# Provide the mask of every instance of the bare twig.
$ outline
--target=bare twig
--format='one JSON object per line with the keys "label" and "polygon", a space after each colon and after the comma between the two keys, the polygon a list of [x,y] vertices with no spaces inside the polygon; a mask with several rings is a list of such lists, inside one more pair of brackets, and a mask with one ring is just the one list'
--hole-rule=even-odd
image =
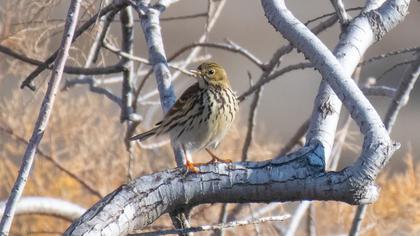
{"label": "bare twig", "polygon": [[110,11],[104,18],[103,16],[104,20],[100,22],[100,30],[97,35],[91,47],[91,50],[85,64],[86,67],[90,66],[91,63],[96,63],[99,56],[101,47],[104,41],[109,30],[111,24],[115,16],[118,11]]}
{"label": "bare twig", "polygon": [[254,96],[253,100],[250,106],[250,109],[248,117],[248,122],[247,131],[242,151],[242,161],[244,161],[248,160],[248,155],[249,149],[253,139],[254,134],[254,130],[256,123],[257,107],[258,109],[259,102],[262,95],[262,91],[263,87],[260,87],[256,92]]}
{"label": "bare twig", "polygon": [[183,53],[191,49],[203,47],[204,48],[214,48],[228,51],[239,54],[250,60],[253,63],[262,69],[266,68],[265,67],[261,60],[251,53],[246,49],[233,42],[229,40],[228,39],[228,43],[219,43],[205,42],[201,43],[199,42],[190,44],[181,48],[170,57],[169,56],[169,60],[173,59],[177,57]]}
{"label": "bare twig", "polygon": [[330,0],[332,4],[336,11],[338,18],[339,16],[340,24],[343,26],[347,25],[349,22],[351,17],[348,15],[345,8],[342,0]]}
{"label": "bare twig", "polygon": [[[125,68],[123,75],[122,90],[121,94],[122,98],[122,105],[120,121],[123,122],[129,119],[132,112],[133,114],[132,101],[134,89],[134,81],[133,62],[129,59],[122,57],[120,62]],[[131,7],[127,7],[120,11],[120,15],[122,34],[122,50],[125,54],[132,55],[134,46],[133,45],[134,38],[133,31],[133,16],[131,11]]]}
{"label": "bare twig", "polygon": [[309,207],[307,217],[308,220],[307,225],[307,235],[310,236],[315,236],[317,235],[316,230],[316,219],[315,205],[312,203]]}
{"label": "bare twig", "polygon": [[187,15],[178,16],[170,17],[164,17],[160,19],[162,21],[160,22],[169,21],[180,20],[191,19],[195,18],[206,17],[208,16],[207,12],[202,12],[204,13],[199,13]]}
{"label": "bare twig", "polygon": [[[142,63],[149,65],[152,65],[150,61],[148,59],[139,57],[129,54],[126,53],[112,45],[106,42],[105,41],[103,46],[108,50],[124,58],[134,61]],[[175,64],[171,63],[168,63],[168,66],[173,69],[178,70],[183,73],[187,75],[192,76],[193,74],[187,70],[180,67]]]}
{"label": "bare twig", "polygon": [[361,91],[367,96],[377,96],[394,97],[396,90],[397,89],[386,86],[363,86],[365,87],[361,87]]}
{"label": "bare twig", "polygon": [[[120,61],[125,67],[123,74],[122,90],[121,94],[122,98],[122,103],[120,121],[122,122],[126,122],[126,133],[125,144],[128,155],[127,170],[127,178],[130,182],[133,178],[133,169],[135,156],[134,155],[134,144],[127,139],[132,136],[134,132],[135,128],[139,122],[132,119],[132,114],[135,114],[135,111],[133,107],[133,93],[135,88],[134,73],[134,68],[133,61],[127,58],[122,57]],[[133,28],[133,17],[131,7],[127,7],[121,11],[120,16],[122,32],[122,51],[128,55],[132,55],[134,46],[133,43],[134,39]]]}
{"label": "bare twig", "polygon": [[[69,66],[65,66],[64,71],[64,72],[69,74],[92,75],[97,75],[117,73],[121,72],[123,69],[122,65],[118,64],[104,67],[88,68]],[[31,58],[30,58],[25,55],[20,54],[7,47],[0,45],[0,52],[4,52],[3,53],[13,57],[22,61],[33,65],[41,66],[45,63],[38,60]],[[54,65],[50,64],[44,69],[47,69],[52,70]]]}
{"label": "bare twig", "polygon": [[121,98],[112,93],[113,92],[105,88],[100,87],[97,85],[101,84],[101,80],[99,80],[93,77],[87,77],[82,79],[78,79],[78,78],[70,80],[66,80],[62,90],[66,90],[79,84],[87,84],[89,85],[89,89],[91,92],[103,95],[109,99],[120,107],[122,107],[122,103]]}
{"label": "bare twig", "polygon": [[294,65],[287,66],[272,73],[272,74],[261,80],[260,80],[250,88],[241,94],[237,99],[241,102],[247,98],[250,95],[259,89],[260,87],[273,80],[280,76],[292,71],[297,70],[303,69],[310,68],[312,67],[312,63],[304,62],[305,63],[292,64]]}
{"label": "bare twig", "polygon": [[[73,42],[96,22],[98,17],[101,17],[109,12],[114,11],[118,11],[126,5],[127,4],[123,1],[113,1],[113,2],[101,9],[101,11],[96,14],[83,24],[75,31],[74,36],[72,39],[72,43]],[[20,87],[22,88],[27,87],[31,89],[31,90],[35,90],[35,86],[33,85],[33,81],[37,76],[51,65],[54,61],[59,53],[59,50],[56,50],[51,56],[46,59],[44,63],[38,66],[22,83]]]}
{"label": "bare twig", "polygon": [[278,221],[283,221],[291,217],[289,216],[291,215],[283,215],[281,216],[264,217],[262,218],[252,220],[236,221],[229,222],[225,224],[207,225],[200,226],[198,227],[194,227],[183,229],[164,230],[152,232],[143,233],[135,234],[130,234],[130,236],[145,236],[160,235],[164,235],[182,233],[187,233],[207,231],[214,231],[212,230],[231,228],[235,227],[248,225],[253,224],[260,224],[265,222]]}
{"label": "bare twig", "polygon": [[33,163],[36,150],[41,140],[48,123],[49,118],[51,114],[55,99],[56,94],[59,88],[59,84],[61,80],[70,47],[76,27],[81,0],[72,0],[68,11],[68,15],[62,40],[60,48],[58,51],[57,58],[54,64],[54,67],[48,87],[42,103],[40,111],[30,140],[25,152],[19,172],[18,176],[9,196],[4,213],[0,223],[0,229],[1,235],[8,235],[13,219],[16,208],[16,205],[22,194],[31,168]]}
{"label": "bare twig", "polygon": [[396,64],[386,70],[380,75],[378,76],[376,80],[380,80],[384,78],[385,76],[386,75],[396,69],[402,66],[410,64],[416,61],[414,60],[410,60],[408,61],[404,61]]}
{"label": "bare twig", "polygon": [[[218,222],[222,222],[220,223],[225,224],[227,221],[228,211],[227,209],[228,205],[227,203],[223,203],[221,209],[219,216]],[[222,229],[215,229],[213,234],[211,235],[214,236],[223,236],[224,234],[224,230]]]}
{"label": "bare twig", "polygon": [[397,117],[401,108],[407,104],[409,99],[410,94],[417,80],[420,75],[420,51],[412,64],[408,67],[404,74],[404,76],[400,83],[393,99],[392,100],[384,119],[384,124],[390,134],[395,123]]}
{"label": "bare twig", "polygon": [[290,224],[289,225],[286,234],[285,232],[285,236],[291,236],[295,235],[295,233],[299,225],[300,219],[302,218],[306,211],[309,207],[311,203],[311,201],[302,201],[299,205],[295,210],[290,220]]}
{"label": "bare twig", "polygon": [[414,47],[412,48],[406,48],[393,51],[388,52],[374,57],[372,57],[359,63],[358,66],[363,66],[367,64],[371,63],[375,61],[388,58],[388,57],[402,54],[411,52],[415,52],[420,51],[420,47]]}
{"label": "bare twig", "polygon": [[[417,80],[420,75],[420,53],[417,53],[417,57],[410,65],[406,70],[402,79],[401,80],[397,90],[393,99],[390,104],[384,119],[384,125],[390,134],[395,123],[397,117],[402,107],[406,105],[409,99],[410,94]],[[350,236],[358,236],[360,233],[361,227],[366,211],[368,205],[360,205],[357,209],[355,216],[353,220],[351,229],[349,233]]]}
{"label": "bare twig", "polygon": [[[314,22],[327,17],[331,16],[335,16],[338,14],[335,12],[330,12],[332,13],[328,13],[317,17],[307,21],[303,24],[308,25]],[[348,8],[345,10],[349,12],[352,11],[359,11],[363,9],[363,7],[356,7],[352,8]]]}

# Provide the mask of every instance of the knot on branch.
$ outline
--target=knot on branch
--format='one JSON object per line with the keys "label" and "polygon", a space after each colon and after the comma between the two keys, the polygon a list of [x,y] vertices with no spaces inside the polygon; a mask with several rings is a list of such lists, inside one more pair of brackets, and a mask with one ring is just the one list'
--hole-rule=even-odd
{"label": "knot on branch", "polygon": [[[377,9],[372,10],[362,14],[367,17],[373,33],[375,36],[375,40],[378,41],[382,39],[384,35],[388,32],[404,19],[404,18],[408,12],[409,1],[405,0],[401,0],[397,1],[387,1],[384,5]],[[390,8],[396,10],[392,11],[389,11]],[[396,18],[395,15],[400,15]]]}
{"label": "knot on branch", "polygon": [[327,97],[322,98],[321,104],[319,108],[320,113],[322,114],[322,118],[325,119],[326,119],[327,116],[330,115],[334,114],[336,111],[334,109],[335,105],[332,102],[332,101],[329,96]]}
{"label": "knot on branch", "polygon": [[370,25],[376,41],[380,41],[386,33],[387,32],[383,23],[382,17],[380,13],[375,10],[373,10],[366,13],[364,13],[368,20]]}
{"label": "knot on branch", "polygon": [[353,200],[352,204],[359,205],[369,204],[375,202],[379,197],[380,190],[378,186],[376,184],[372,183],[365,185],[361,185],[360,182],[356,182],[351,179],[350,177],[349,182],[349,187],[350,187],[349,191],[352,195]]}

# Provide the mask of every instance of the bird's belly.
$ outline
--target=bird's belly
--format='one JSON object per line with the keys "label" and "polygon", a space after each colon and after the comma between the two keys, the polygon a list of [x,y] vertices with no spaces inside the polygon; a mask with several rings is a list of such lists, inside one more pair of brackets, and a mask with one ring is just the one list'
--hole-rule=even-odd
{"label": "bird's belly", "polygon": [[[210,90],[201,96],[199,101],[195,103],[195,106],[185,115],[179,119],[180,124],[170,131],[171,138],[186,148],[190,151],[199,150],[208,147],[216,147],[229,129],[232,124],[235,117],[235,114],[238,109],[238,104],[234,94],[230,89],[225,91],[216,91]],[[223,97],[222,95],[227,95]]]}
{"label": "bird's belly", "polygon": [[190,151],[200,150],[204,148],[209,147],[215,148],[219,143],[222,138],[223,138],[230,127],[234,119],[234,115],[226,113],[220,106],[220,104],[215,104],[210,108],[204,109],[203,114],[198,115],[194,118],[187,122],[188,126],[182,128],[180,127],[175,130],[171,131],[171,137]]}

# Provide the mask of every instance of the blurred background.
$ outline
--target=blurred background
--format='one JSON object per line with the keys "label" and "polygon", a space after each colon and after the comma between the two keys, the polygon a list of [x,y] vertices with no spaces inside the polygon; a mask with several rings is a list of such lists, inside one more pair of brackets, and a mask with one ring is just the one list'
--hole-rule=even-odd
{"label": "blurred background", "polygon": [[[129,155],[124,144],[126,125],[119,122],[120,108],[104,96],[90,92],[88,84],[82,84],[60,91],[49,125],[40,147],[45,155],[38,155],[24,195],[39,195],[66,199],[87,208],[103,196],[127,181],[127,164]],[[401,148],[393,157],[379,181],[382,188],[381,198],[369,210],[364,227],[363,235],[414,235],[420,232],[419,175],[418,165],[420,149],[420,86],[415,86],[408,103],[401,111],[391,135],[393,139],[401,143]],[[35,67],[0,53],[0,186],[0,200],[6,199],[14,182],[21,159],[35,122],[50,73],[45,71],[35,81],[37,88],[35,92],[19,88],[21,82]],[[255,138],[250,149],[250,160],[262,160],[274,157],[312,112],[313,103],[321,78],[315,69],[293,71],[278,78],[265,86],[258,111]],[[32,58],[43,61],[57,48],[60,41],[69,1],[45,0],[34,1],[24,0],[0,0],[0,44]],[[228,39],[246,49],[264,62],[268,61],[276,50],[288,42],[267,22],[259,0],[227,0],[222,11],[206,41],[223,43]],[[420,2],[412,1],[409,14],[404,21],[377,43],[368,49],[365,59],[391,51],[420,46]],[[206,48],[201,50],[199,57],[220,63],[226,68],[234,89],[239,95],[250,87],[250,76],[255,83],[262,72],[257,66],[238,54],[218,49]],[[162,20],[161,27],[167,55],[172,55],[183,47],[197,41],[205,31],[207,16],[203,16],[190,19]],[[318,235],[342,235],[348,232],[355,208],[345,204],[329,202],[316,202],[314,209]],[[142,147],[136,146],[133,177],[175,167],[170,148],[166,145],[151,149],[148,145],[166,141],[154,140]],[[393,65],[413,59],[413,53],[406,53],[379,60],[362,67],[360,77],[361,85],[370,77],[381,78],[376,84],[396,87],[406,66],[400,66],[382,76]],[[17,216],[11,235],[43,235],[60,234],[70,222],[49,216]],[[253,97],[249,97],[240,107],[240,114],[235,127],[217,150],[235,161],[240,161],[248,116],[249,104]],[[291,11],[303,22],[334,11],[330,1],[297,1],[286,1]],[[167,8],[161,19],[198,13],[208,13],[208,0],[181,0]],[[83,66],[98,27],[91,27],[72,47],[68,65]],[[162,117],[159,96],[155,95],[139,105],[138,109],[145,119],[137,128],[137,132],[147,129]],[[263,223],[256,229],[253,225],[226,231],[227,235],[281,235],[289,223]],[[353,122],[344,148],[339,169],[351,163],[359,156],[361,139],[358,129]],[[221,204],[198,206],[192,213],[192,225],[217,223]],[[137,14],[133,10],[134,19],[135,45],[134,54],[143,58],[149,57]],[[330,49],[334,48],[340,36],[341,26],[337,23],[319,36]],[[87,20],[96,13],[102,1],[84,1],[79,22]],[[119,46],[121,34],[119,17],[116,16],[106,40]],[[118,61],[118,57],[105,49],[101,49],[97,66],[111,65]],[[368,97],[378,111],[383,116],[390,102],[389,97]],[[304,61],[303,55],[295,50],[282,59],[282,67]],[[194,81],[182,74],[173,84],[178,95]],[[238,213],[236,219],[240,219],[267,205],[261,204],[249,204]],[[266,214],[292,213],[297,203],[279,205]],[[135,62],[137,85],[144,79],[144,75],[150,67]],[[164,216],[151,226],[149,230],[172,227],[168,217]],[[96,195],[56,165],[69,170],[101,194]],[[99,84],[120,97],[121,83]],[[145,84],[143,96],[157,87],[153,76]],[[344,1],[346,8],[363,7],[364,1]],[[301,222],[297,235],[305,235],[305,217]],[[120,74],[95,77],[99,79],[120,78]],[[72,80],[80,76],[65,74],[63,80]],[[204,160],[209,157],[200,152],[195,159]],[[187,69],[193,69],[199,64],[199,60],[189,65]],[[350,15],[357,16],[360,11],[349,11]],[[187,51],[176,60],[180,61],[187,56]],[[236,204],[229,204],[228,209],[236,208]]]}

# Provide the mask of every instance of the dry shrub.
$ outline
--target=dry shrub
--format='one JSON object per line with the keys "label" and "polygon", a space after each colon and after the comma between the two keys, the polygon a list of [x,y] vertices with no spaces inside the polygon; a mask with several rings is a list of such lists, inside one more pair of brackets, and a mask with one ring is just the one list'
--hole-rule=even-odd
{"label": "dry shrub", "polygon": [[[407,153],[404,159],[406,166],[405,172],[397,173],[384,172],[377,181],[381,188],[381,194],[379,200],[368,207],[366,215],[362,225],[362,235],[376,236],[385,235],[418,235],[420,231],[420,172],[420,166],[413,163],[413,158],[412,153]],[[317,227],[319,235],[336,234],[344,234],[348,233],[351,226],[356,207],[347,204],[335,202],[316,202],[317,221]]]}

